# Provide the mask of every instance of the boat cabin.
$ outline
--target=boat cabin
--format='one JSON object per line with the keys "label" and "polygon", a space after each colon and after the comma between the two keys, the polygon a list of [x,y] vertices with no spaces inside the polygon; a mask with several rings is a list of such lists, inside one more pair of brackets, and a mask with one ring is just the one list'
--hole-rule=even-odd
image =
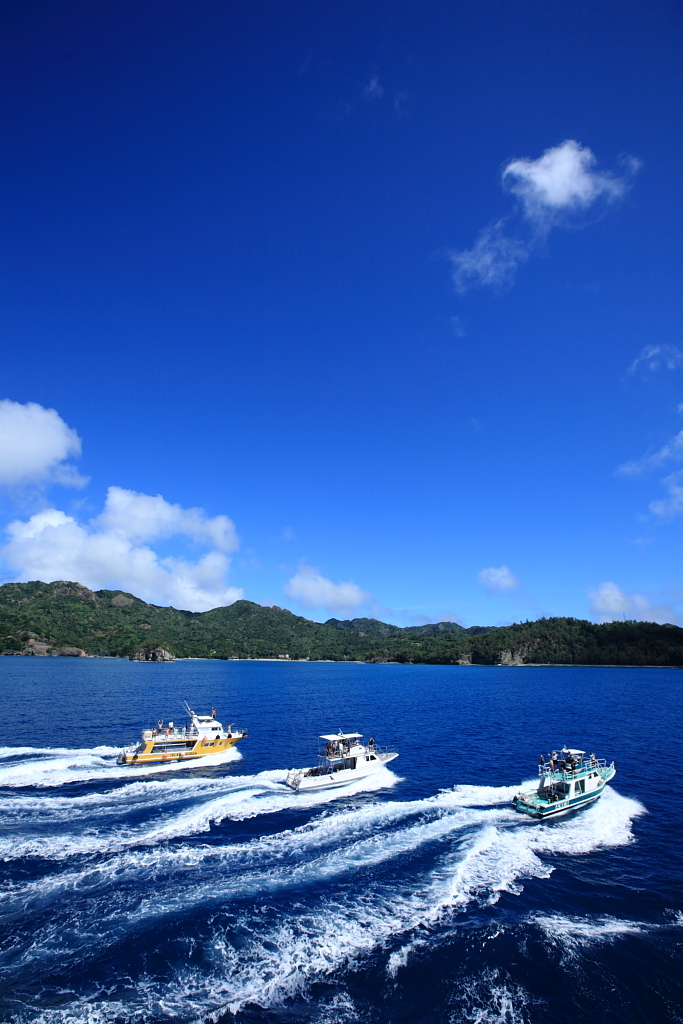
{"label": "boat cabin", "polygon": [[598,769],[606,769],[606,760],[597,759],[593,753],[587,755],[583,750],[563,748],[558,754],[554,751],[548,762],[542,761],[539,765],[539,782],[537,792],[539,799],[551,803],[579,798],[586,794],[594,793],[604,785],[603,775]]}
{"label": "boat cabin", "polygon": [[332,774],[344,770],[357,771],[373,768],[380,759],[378,755],[380,751],[375,746],[372,737],[368,742],[367,746],[362,743],[363,734],[357,733],[345,733],[340,730],[337,734],[323,734],[319,738],[318,765],[305,773],[307,777]]}
{"label": "boat cabin", "polygon": [[[188,708],[190,719],[184,726],[176,726],[172,720],[165,724],[161,719],[155,728],[143,730],[141,737],[141,749],[146,749],[148,753],[180,753],[194,748],[201,739],[203,748],[216,746],[226,738],[232,738],[234,726],[230,724],[225,731],[220,721],[216,720],[215,715],[198,715]],[[146,748],[151,740],[153,744],[150,750]]]}

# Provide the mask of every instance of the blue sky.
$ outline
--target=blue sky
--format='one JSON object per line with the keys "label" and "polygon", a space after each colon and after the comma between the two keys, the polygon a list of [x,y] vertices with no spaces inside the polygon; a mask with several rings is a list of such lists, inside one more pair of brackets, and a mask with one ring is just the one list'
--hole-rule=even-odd
{"label": "blue sky", "polygon": [[202,610],[243,596],[318,618],[369,614],[404,624],[450,618],[471,625],[556,615],[683,622],[683,343],[681,339],[681,6],[673,2],[352,2],[40,2],[23,1],[0,9],[1,259],[0,505],[3,579],[76,579],[92,587],[121,587],[157,603]]}

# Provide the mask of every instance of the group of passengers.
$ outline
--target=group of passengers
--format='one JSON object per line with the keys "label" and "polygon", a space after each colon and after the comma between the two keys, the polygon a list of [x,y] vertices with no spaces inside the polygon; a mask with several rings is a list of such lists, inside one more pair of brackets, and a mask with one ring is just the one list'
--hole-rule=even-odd
{"label": "group of passengers", "polygon": [[[559,770],[563,772],[572,772],[581,766],[582,760],[581,756],[577,757],[569,751],[569,756],[563,759],[558,757],[558,752],[554,750],[548,756],[548,763],[549,767],[552,772]],[[546,760],[542,753],[539,757],[539,766],[541,770],[545,770]],[[589,754],[589,766],[594,766],[596,762],[596,757],[594,753]]]}
{"label": "group of passengers", "polygon": [[174,721],[169,721],[165,727],[164,722],[161,718],[157,724],[156,728],[152,728],[152,737],[163,736],[168,739],[171,736],[178,736],[187,737],[191,735],[196,735],[196,731],[193,732],[192,725],[188,723],[183,727],[180,728],[174,727]]}
{"label": "group of passengers", "polygon": [[[351,748],[357,741],[345,738],[327,742],[325,749],[325,754],[327,758],[336,757],[346,757],[349,753]],[[374,751],[374,738],[370,737],[368,744],[368,751]]]}

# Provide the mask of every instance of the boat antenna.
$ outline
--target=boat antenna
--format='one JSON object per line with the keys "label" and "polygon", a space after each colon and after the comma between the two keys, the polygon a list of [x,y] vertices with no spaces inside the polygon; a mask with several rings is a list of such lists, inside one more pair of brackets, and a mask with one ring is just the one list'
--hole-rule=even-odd
{"label": "boat antenna", "polygon": [[194,713],[191,708],[187,702],[188,701],[183,701],[179,703],[181,703],[181,707],[192,717],[194,716]]}

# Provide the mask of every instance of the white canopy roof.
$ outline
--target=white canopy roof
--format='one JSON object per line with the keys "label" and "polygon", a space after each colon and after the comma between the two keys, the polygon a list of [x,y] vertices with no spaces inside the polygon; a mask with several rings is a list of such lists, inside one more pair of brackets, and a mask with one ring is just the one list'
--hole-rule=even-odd
{"label": "white canopy roof", "polygon": [[363,734],[357,733],[342,733],[341,731],[337,734],[321,735],[320,738],[331,742],[339,740],[362,738]]}
{"label": "white canopy roof", "polygon": [[585,754],[585,751],[576,749],[568,748],[562,748],[562,753],[567,753],[573,755],[577,755],[579,756]]}

